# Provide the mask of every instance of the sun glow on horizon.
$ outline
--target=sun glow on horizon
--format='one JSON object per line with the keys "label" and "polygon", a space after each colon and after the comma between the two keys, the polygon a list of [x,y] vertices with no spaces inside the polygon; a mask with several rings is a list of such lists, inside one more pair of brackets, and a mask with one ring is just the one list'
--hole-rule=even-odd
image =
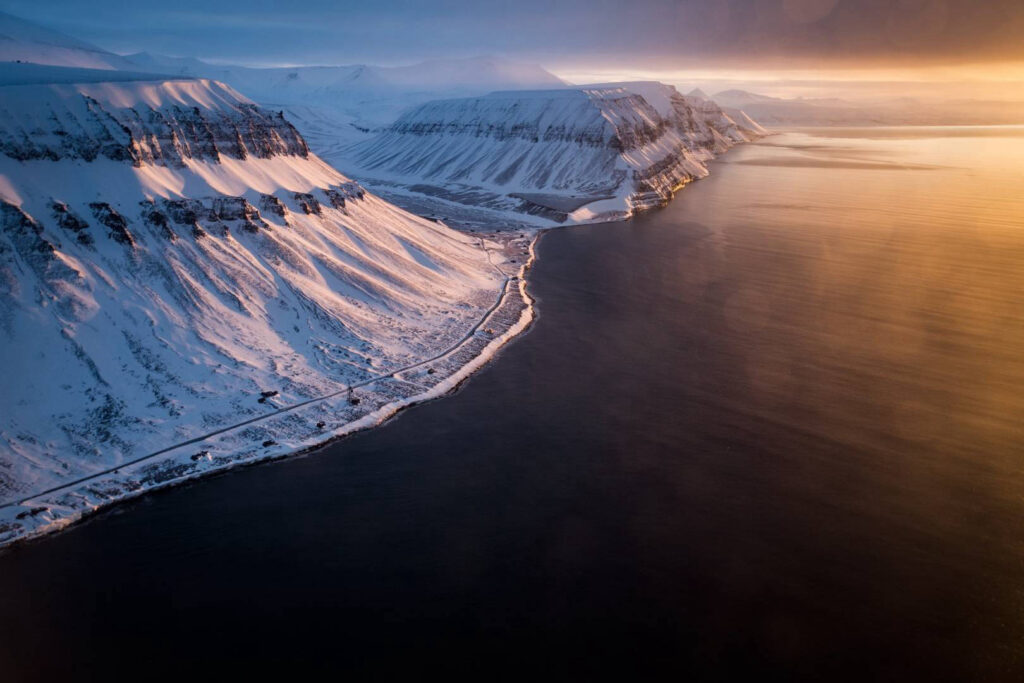
{"label": "sun glow on horizon", "polygon": [[702,88],[706,85],[719,90],[733,88],[750,89],[767,94],[784,97],[815,96],[819,97],[840,96],[881,97],[899,95],[930,97],[948,97],[953,92],[962,97],[1024,102],[1024,62],[998,62],[991,63],[912,67],[842,67],[765,69],[721,68],[611,68],[571,66],[548,69],[561,78],[577,84],[638,80],[653,80]]}

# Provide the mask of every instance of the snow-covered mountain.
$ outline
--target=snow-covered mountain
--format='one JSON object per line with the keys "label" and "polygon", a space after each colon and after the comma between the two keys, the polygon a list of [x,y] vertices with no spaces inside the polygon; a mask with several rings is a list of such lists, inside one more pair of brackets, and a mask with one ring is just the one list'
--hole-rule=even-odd
{"label": "snow-covered mountain", "polygon": [[867,125],[881,123],[885,119],[882,112],[867,106],[833,98],[827,99],[806,99],[773,97],[741,90],[734,89],[716,93],[712,99],[725,108],[741,109],[766,125],[776,126],[799,125]]}
{"label": "snow-covered mountain", "polygon": [[[483,249],[479,240],[409,214],[367,192],[310,152],[302,136],[280,113],[261,108],[226,85],[202,79],[159,79],[127,73],[9,64],[0,72],[0,348],[5,384],[0,401],[0,504],[113,467],[146,454],[393,373],[444,351],[471,332],[507,284],[499,256]],[[295,445],[324,440],[335,426],[357,417],[345,397],[322,418],[292,414],[273,428],[253,426],[233,437],[238,453],[293,439]],[[395,397],[414,394],[446,375],[432,370],[364,394],[362,409],[373,410]],[[198,463],[186,461],[128,478],[110,489],[125,492],[188,473]],[[231,449],[201,456],[214,467],[233,462]],[[60,504],[74,510],[82,492],[65,495]],[[0,523],[0,541],[21,523]]]}
{"label": "snow-covered mountain", "polygon": [[443,60],[430,60],[411,65],[390,67],[370,65],[314,66],[259,68],[212,64],[193,58],[181,58],[143,53],[124,56],[124,60],[147,71],[184,76],[213,78],[252,92],[254,97],[281,97],[280,88],[286,88],[285,98],[301,93],[303,102],[334,97],[356,91],[367,92],[389,90],[405,92],[412,91],[437,93],[490,90],[502,88],[530,88],[563,87],[565,82],[539,66],[490,56]]}
{"label": "snow-covered mountain", "polygon": [[549,90],[495,92],[486,96],[429,102],[405,114],[379,136],[344,149],[328,157],[398,204],[464,223],[493,222],[496,217],[539,225],[616,219],[629,215],[635,210],[665,202],[680,185],[707,174],[705,162],[734,145],[765,133],[748,116],[734,121],[713,101],[680,94],[674,87],[655,82],[601,84]]}
{"label": "snow-covered mountain", "polygon": [[403,66],[350,65],[261,68],[209,63],[193,57],[174,57],[144,52],[121,56],[8,14],[0,13],[0,61],[113,70],[215,80],[226,84],[260,104],[285,111],[317,152],[327,152],[365,137],[393,122],[403,111],[433,99],[487,94],[492,90],[564,87],[566,83],[540,66],[491,56],[429,61]]}
{"label": "snow-covered mountain", "polygon": [[88,43],[24,20],[0,11],[0,62],[13,62],[20,61],[29,63],[108,70],[113,69],[131,70],[135,68],[131,63],[118,56]]}

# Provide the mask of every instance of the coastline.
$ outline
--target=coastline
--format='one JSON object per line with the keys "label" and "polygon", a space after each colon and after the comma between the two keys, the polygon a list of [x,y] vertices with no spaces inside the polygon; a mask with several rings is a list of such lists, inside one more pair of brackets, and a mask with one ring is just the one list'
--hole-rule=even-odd
{"label": "coastline", "polygon": [[26,541],[67,528],[98,511],[154,491],[228,471],[233,468],[292,457],[314,451],[346,436],[380,425],[404,409],[445,396],[454,391],[495,356],[507,344],[528,329],[535,318],[532,298],[528,295],[526,275],[536,259],[535,246],[544,230],[529,235],[525,244],[509,239],[487,245],[487,238],[498,235],[478,235],[489,259],[495,246],[516,259],[492,266],[506,278],[497,300],[458,343],[433,356],[386,375],[371,378],[329,395],[312,399],[199,437],[68,483],[0,505],[0,551]]}
{"label": "coastline", "polygon": [[[112,468],[0,505],[0,552],[19,543],[60,531],[103,509],[155,491],[221,473],[239,467],[279,460],[312,452],[349,435],[381,425],[402,410],[450,394],[487,363],[507,344],[529,328],[535,317],[532,298],[528,295],[526,275],[536,259],[536,243],[550,227],[517,225],[471,233],[479,239],[489,258],[496,249],[515,259],[491,265],[506,278],[498,299],[460,341],[437,355],[388,374],[368,379],[326,396],[310,399],[166,448]],[[700,177],[676,185],[664,201],[633,207],[626,216],[595,216],[579,225],[617,222],[668,205],[678,192]],[[525,238],[514,238],[512,232],[525,231]],[[747,144],[772,135],[773,131]]]}

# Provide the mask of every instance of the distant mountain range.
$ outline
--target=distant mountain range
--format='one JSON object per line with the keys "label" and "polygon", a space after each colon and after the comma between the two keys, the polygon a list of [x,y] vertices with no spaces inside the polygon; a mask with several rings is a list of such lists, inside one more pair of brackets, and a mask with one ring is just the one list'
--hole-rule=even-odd
{"label": "distant mountain range", "polygon": [[0,62],[11,62],[20,61],[38,64],[108,70],[129,70],[135,68],[131,63],[119,56],[83,41],[0,11]]}
{"label": "distant mountain range", "polygon": [[434,99],[484,94],[494,90],[563,87],[565,82],[538,66],[491,57],[428,61],[409,66],[389,67],[366,65],[259,68],[208,64],[197,59],[169,57],[140,53],[122,58],[134,69],[170,75],[206,78],[225,82],[262,104],[286,110],[317,150],[327,151],[389,124],[407,109]]}
{"label": "distant mountain range", "polygon": [[491,57],[428,61],[408,66],[386,67],[366,65],[259,68],[209,64],[193,58],[177,58],[140,53],[123,57],[135,69],[171,75],[207,78],[229,83],[257,101],[276,104],[321,105],[348,110],[351,115],[371,121],[380,110],[389,111],[394,105],[407,106],[435,97],[479,94],[498,89],[533,89],[565,86],[565,82],[538,66]]}
{"label": "distant mountain range", "polygon": [[262,68],[208,63],[192,57],[174,57],[144,52],[122,56],[0,11],[0,61],[20,61],[48,65],[140,72],[179,77],[203,78],[225,82],[259,103],[287,111],[316,149],[327,149],[359,139],[363,134],[390,124],[405,110],[433,99],[477,95],[497,90],[563,87],[567,83],[539,66],[491,56],[427,61],[415,65],[387,67],[370,65],[314,66]]}

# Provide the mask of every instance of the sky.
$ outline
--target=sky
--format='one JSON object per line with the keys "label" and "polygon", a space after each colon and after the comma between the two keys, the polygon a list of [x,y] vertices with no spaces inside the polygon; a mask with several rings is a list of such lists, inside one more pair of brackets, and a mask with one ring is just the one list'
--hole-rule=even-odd
{"label": "sky", "polygon": [[0,0],[1,9],[120,53],[147,51],[253,65],[337,64],[406,64],[425,59],[490,54],[539,63],[571,81],[608,80],[624,73],[710,84],[766,81],[795,92],[803,84],[827,80],[847,84],[953,81],[1012,84],[1015,89],[1024,82],[1024,0],[361,0],[43,0]]}

